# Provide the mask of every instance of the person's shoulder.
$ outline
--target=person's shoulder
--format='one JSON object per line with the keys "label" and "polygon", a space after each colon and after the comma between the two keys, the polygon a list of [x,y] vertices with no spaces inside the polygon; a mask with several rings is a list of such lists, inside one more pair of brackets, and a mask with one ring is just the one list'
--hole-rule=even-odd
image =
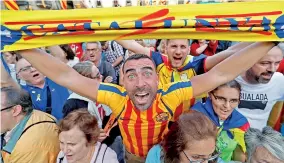
{"label": "person's shoulder", "polygon": [[102,83],[101,81],[99,88],[99,90],[101,90],[113,92],[119,92],[117,91],[121,92],[125,92],[126,94],[126,92],[125,88],[119,85],[110,83]]}
{"label": "person's shoulder", "polygon": [[106,61],[101,61],[101,64],[105,64],[107,68],[108,67],[112,67],[111,63],[110,63]]}
{"label": "person's shoulder", "polygon": [[31,149],[38,150],[38,148],[52,151],[56,150],[57,151],[59,149],[58,144],[58,128],[56,124],[56,119],[52,116],[46,113],[39,111],[34,110],[30,118],[27,123],[23,132],[22,133],[21,139],[17,142],[17,147],[21,150],[25,150],[25,148]]}
{"label": "person's shoulder", "polygon": [[191,88],[192,86],[191,82],[189,81],[180,81],[176,82],[173,82],[166,84],[161,85],[162,90],[167,92],[171,92],[175,91],[179,89],[186,88]]}
{"label": "person's shoulder", "polygon": [[152,162],[156,163],[161,162],[162,150],[162,148],[160,144],[157,144],[153,146],[148,153],[146,160],[146,163],[151,163],[149,162],[153,163]]}
{"label": "person's shoulder", "polygon": [[279,72],[275,72],[273,75],[272,80],[284,80],[284,75],[283,74]]}

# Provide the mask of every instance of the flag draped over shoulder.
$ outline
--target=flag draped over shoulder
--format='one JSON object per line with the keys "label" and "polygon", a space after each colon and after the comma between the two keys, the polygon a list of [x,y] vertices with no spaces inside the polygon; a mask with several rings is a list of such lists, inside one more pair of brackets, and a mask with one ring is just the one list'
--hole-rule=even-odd
{"label": "flag draped over shoulder", "polygon": [[26,11],[12,11],[7,10],[1,11],[1,51],[9,51],[25,49],[77,42],[96,41],[127,39],[172,39],[177,38],[221,40],[244,41],[284,41],[284,2],[278,1],[252,2],[230,3],[215,4],[189,5],[157,6],[105,8],[66,10],[48,10]]}

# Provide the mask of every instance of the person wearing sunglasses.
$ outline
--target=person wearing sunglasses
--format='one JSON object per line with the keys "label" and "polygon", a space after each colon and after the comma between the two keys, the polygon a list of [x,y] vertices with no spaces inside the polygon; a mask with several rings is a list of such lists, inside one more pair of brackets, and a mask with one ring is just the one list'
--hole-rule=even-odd
{"label": "person wearing sunglasses", "polygon": [[1,90],[1,155],[0,162],[11,163],[28,163],[26,162],[35,163],[55,163],[57,155],[60,150],[58,142],[58,135],[57,130],[56,119],[52,116],[40,111],[34,110],[32,107],[32,103],[31,98],[29,94],[23,90],[11,86],[9,87],[2,87]]}
{"label": "person wearing sunglasses", "polygon": [[233,80],[216,88],[209,93],[209,97],[205,103],[198,103],[193,106],[192,109],[200,112],[207,116],[218,128],[218,133],[217,146],[221,152],[220,156],[223,161],[228,162],[232,160],[244,162],[245,160],[245,156],[246,148],[245,144],[244,137],[245,132],[249,129],[249,123],[247,119],[235,109],[239,105],[241,88],[240,84],[234,80]]}
{"label": "person wearing sunglasses", "polygon": [[216,147],[217,129],[213,122],[209,118],[203,114],[199,112],[195,111],[191,111],[182,114],[176,122],[172,124],[168,132],[165,136],[164,140],[159,144],[154,146],[149,152],[147,156],[146,163],[213,163],[217,161],[220,154],[219,150]]}

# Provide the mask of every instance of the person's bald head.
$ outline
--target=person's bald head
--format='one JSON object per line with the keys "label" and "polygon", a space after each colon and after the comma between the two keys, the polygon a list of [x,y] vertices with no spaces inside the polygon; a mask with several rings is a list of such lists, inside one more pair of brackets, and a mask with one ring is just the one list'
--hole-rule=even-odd
{"label": "person's bald head", "polygon": [[31,65],[26,59],[22,58],[16,63],[16,71],[18,78],[23,80],[27,82],[29,84],[35,86],[39,85],[43,83],[44,83],[44,77],[42,73],[41,73],[31,66]]}
{"label": "person's bald head", "polygon": [[268,83],[271,79],[274,73],[275,72],[276,72],[279,66],[284,54],[284,47],[281,45],[280,45],[272,48],[268,53],[268,54],[261,59],[251,68],[246,72],[246,77],[253,83],[260,83],[264,84]]}

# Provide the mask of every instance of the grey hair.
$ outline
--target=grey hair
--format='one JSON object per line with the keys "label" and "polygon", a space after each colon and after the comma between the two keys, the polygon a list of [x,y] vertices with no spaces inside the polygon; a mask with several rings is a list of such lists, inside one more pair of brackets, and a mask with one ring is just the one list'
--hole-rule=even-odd
{"label": "grey hair", "polygon": [[102,46],[100,42],[98,41],[94,41],[96,42],[86,42],[86,46],[88,43],[92,43],[97,44],[98,48],[101,49],[102,49]]}
{"label": "grey hair", "polygon": [[5,103],[7,107],[11,106],[20,105],[22,108],[22,112],[25,113],[31,112],[33,110],[31,97],[28,92],[24,91],[25,90],[20,90],[16,88],[9,86],[11,87],[5,87],[1,88],[1,94],[5,94]]}
{"label": "grey hair", "polygon": [[245,135],[245,140],[247,149],[248,161],[249,163],[257,147],[261,146],[267,149],[272,155],[281,160],[284,160],[284,139],[280,133],[272,129],[272,128],[268,126],[264,128],[263,127],[262,133],[260,130],[252,128],[251,127]]}
{"label": "grey hair", "polygon": [[284,42],[282,42],[277,45],[279,49],[280,47],[281,50],[284,57]]}
{"label": "grey hair", "polygon": [[80,62],[73,66],[74,71],[75,70],[80,74],[88,78],[91,78],[92,72],[92,68],[94,65],[92,62],[88,61],[83,61],[85,62]]}

